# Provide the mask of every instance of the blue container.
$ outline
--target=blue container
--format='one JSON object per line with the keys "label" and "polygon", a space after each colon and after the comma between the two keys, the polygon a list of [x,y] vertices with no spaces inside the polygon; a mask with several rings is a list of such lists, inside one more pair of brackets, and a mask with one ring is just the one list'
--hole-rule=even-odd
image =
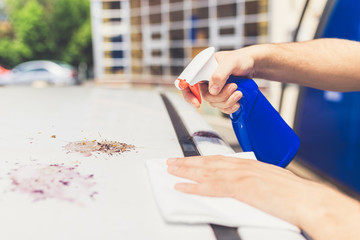
{"label": "blue container", "polygon": [[235,113],[231,114],[231,118],[233,127],[238,140],[241,146],[244,151],[253,151],[255,154],[258,160],[282,167],[286,167],[296,154],[300,144],[300,140],[292,129],[287,124],[276,110],[272,106],[258,88],[256,84],[253,80],[240,78],[240,77],[231,76],[226,83],[236,83],[239,91],[243,92],[243,97],[239,100],[240,108]]}

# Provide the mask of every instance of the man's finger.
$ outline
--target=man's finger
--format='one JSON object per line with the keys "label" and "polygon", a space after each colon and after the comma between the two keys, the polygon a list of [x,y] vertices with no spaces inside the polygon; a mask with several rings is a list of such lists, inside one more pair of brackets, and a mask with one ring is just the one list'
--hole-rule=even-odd
{"label": "man's finger", "polygon": [[198,156],[182,158],[171,158],[167,160],[167,165],[175,165],[181,167],[198,167],[214,169],[233,169],[237,168],[239,164],[243,162],[254,161],[254,160],[243,159],[218,155],[215,155],[211,156]]}
{"label": "man's finger", "polygon": [[215,181],[219,179],[234,179],[234,177],[231,170],[225,169],[220,169],[222,168],[216,169],[217,168],[212,169],[199,167],[181,167],[174,165],[170,165],[167,170],[171,174],[178,177],[184,178],[198,182],[211,181]]}
{"label": "man's finger", "polygon": [[203,183],[177,183],[174,188],[179,191],[190,194],[194,194],[198,195],[216,197],[232,197],[233,195],[231,188],[230,188],[223,182],[205,182]]}
{"label": "man's finger", "polygon": [[240,104],[238,103],[234,104],[233,106],[226,108],[219,108],[220,111],[226,114],[231,114],[235,112],[240,108]]}
{"label": "man's finger", "polygon": [[242,95],[243,94],[239,91],[235,91],[231,96],[226,99],[226,101],[220,102],[210,102],[211,106],[221,109],[231,108],[235,105],[236,105],[239,100],[241,99]]}
{"label": "man's finger", "polygon": [[210,94],[214,95],[218,95],[226,83],[227,80],[231,74],[233,67],[232,65],[225,61],[219,61],[222,56],[223,53],[215,53],[215,57],[218,63],[220,63],[219,65],[212,76],[209,82],[209,90]]}
{"label": "man's finger", "polygon": [[210,92],[206,89],[206,86],[201,86],[201,89],[202,95],[204,99],[205,100],[210,103],[217,103],[226,102],[230,97],[237,89],[237,85],[234,83],[230,83],[232,84],[226,84],[223,88],[218,95],[215,96],[209,93]]}
{"label": "man's finger", "polygon": [[197,108],[201,107],[200,106],[200,102],[198,100],[193,94],[190,90],[189,88],[186,88],[182,90],[182,93],[185,100],[189,103],[193,105]]}

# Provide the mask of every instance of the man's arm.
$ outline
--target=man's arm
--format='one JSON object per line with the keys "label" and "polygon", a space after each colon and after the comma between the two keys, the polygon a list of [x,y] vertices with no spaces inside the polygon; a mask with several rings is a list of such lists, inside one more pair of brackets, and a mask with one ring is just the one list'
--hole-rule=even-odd
{"label": "man's arm", "polygon": [[[259,78],[289,83],[293,83],[325,90],[344,91],[360,91],[360,43],[348,40],[332,39],[320,39],[305,42],[255,45],[232,51],[216,52],[215,57],[219,65],[210,80],[209,85],[203,83],[200,87],[204,99],[209,102],[212,106],[218,108],[223,112],[230,114],[238,109],[239,105],[237,101],[241,98],[242,94],[236,90],[236,84],[227,84],[224,86],[229,75],[244,76]],[[183,93],[185,100],[197,107],[201,106],[194,95],[188,89],[184,89]]]}
{"label": "man's arm", "polygon": [[261,47],[263,52],[256,52],[253,73],[254,77],[283,82],[294,83],[302,85],[325,90],[342,91],[360,91],[360,43],[348,40],[334,39],[320,39],[305,42],[276,44],[266,44]]}

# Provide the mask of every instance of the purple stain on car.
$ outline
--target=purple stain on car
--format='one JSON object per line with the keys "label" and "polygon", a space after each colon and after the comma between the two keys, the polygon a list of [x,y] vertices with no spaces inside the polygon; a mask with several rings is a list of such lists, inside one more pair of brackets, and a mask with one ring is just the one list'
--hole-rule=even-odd
{"label": "purple stain on car", "polygon": [[94,192],[93,188],[96,183],[95,182],[92,174],[82,175],[77,169],[56,164],[48,165],[36,164],[38,165],[27,165],[19,167],[16,171],[11,171],[10,174],[14,191],[20,192],[28,195],[36,201],[48,199],[56,199],[76,203],[80,203],[83,198],[94,199]]}
{"label": "purple stain on car", "polygon": [[219,136],[215,133],[207,131],[200,131],[193,133],[192,137],[193,136],[194,137],[196,136],[201,137],[212,138],[221,139],[220,136]]}

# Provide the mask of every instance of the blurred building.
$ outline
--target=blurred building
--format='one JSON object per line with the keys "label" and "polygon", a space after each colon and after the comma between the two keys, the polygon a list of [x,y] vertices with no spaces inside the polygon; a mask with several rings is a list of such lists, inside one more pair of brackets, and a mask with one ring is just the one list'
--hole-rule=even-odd
{"label": "blurred building", "polygon": [[179,75],[188,62],[200,51],[209,46],[213,46],[218,50],[227,50],[239,48],[245,46],[269,41],[269,0],[155,0],[91,0],[93,37],[95,64],[95,77],[98,82],[132,82],[172,83],[175,76]]}
{"label": "blurred building", "polygon": [[2,0],[0,0],[0,22],[6,22],[7,20],[7,15],[4,8],[5,6]]}

